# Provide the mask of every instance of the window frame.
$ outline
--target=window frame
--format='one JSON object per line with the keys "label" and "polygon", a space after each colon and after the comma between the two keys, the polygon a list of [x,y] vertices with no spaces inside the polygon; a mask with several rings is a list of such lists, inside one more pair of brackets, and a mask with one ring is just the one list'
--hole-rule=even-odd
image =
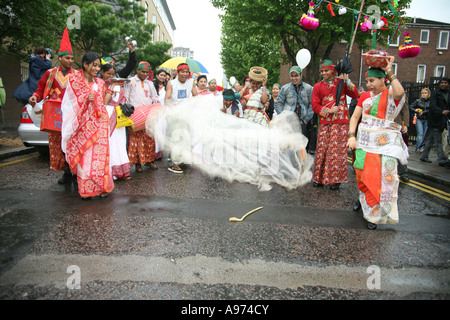
{"label": "window frame", "polygon": [[[440,77],[440,78],[445,77],[446,71],[446,66],[444,65],[436,65],[434,71],[434,77]],[[443,69],[442,74],[441,76],[438,75],[437,72],[438,68],[442,68]]]}
{"label": "window frame", "polygon": [[[418,64],[417,67],[416,79],[416,83],[425,83],[426,75],[426,64]],[[424,69],[423,76],[423,80],[421,81],[419,81],[419,71],[422,66]]]}
{"label": "window frame", "polygon": [[[426,29],[422,29],[420,35],[420,43],[423,44],[428,44],[430,39],[430,30]],[[422,35],[425,31],[427,35],[427,37],[426,41],[423,41],[422,39]]]}
{"label": "window frame", "polygon": [[[440,30],[438,34],[437,49],[440,50],[448,50],[448,46],[450,34],[450,31],[448,30]],[[442,34],[447,34],[447,40],[446,47],[442,47],[440,46],[441,44]]]}

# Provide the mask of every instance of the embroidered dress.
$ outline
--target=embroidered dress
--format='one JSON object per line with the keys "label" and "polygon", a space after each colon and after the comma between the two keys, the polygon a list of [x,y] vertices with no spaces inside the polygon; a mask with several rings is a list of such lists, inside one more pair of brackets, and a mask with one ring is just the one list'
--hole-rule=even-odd
{"label": "embroidered dress", "polygon": [[365,219],[371,223],[380,224],[397,224],[399,220],[397,204],[399,180],[397,174],[397,158],[403,165],[407,165],[408,150],[403,140],[401,132],[401,126],[393,121],[404,106],[405,96],[399,101],[394,101],[392,87],[373,97],[370,97],[370,92],[363,93],[358,102],[358,106],[363,107],[362,120],[358,129],[356,159],[354,164],[358,187],[360,191],[360,199]]}
{"label": "embroidered dress", "polygon": [[120,103],[124,104],[126,101],[122,88],[118,86],[114,86],[114,93],[109,104],[105,106],[108,112],[110,119],[110,138],[109,142],[110,148],[110,165],[112,173],[114,179],[119,178],[130,178],[130,163],[127,152],[127,146],[126,127],[116,128],[117,118],[116,106],[119,106]]}
{"label": "embroidered dress", "polygon": [[349,123],[349,118],[348,107],[346,101],[346,95],[354,98],[358,97],[358,92],[355,85],[344,85],[344,89],[338,103],[339,112],[335,114],[327,112],[336,104],[336,89],[339,79],[336,78],[331,81],[322,81],[318,83],[313,87],[312,98],[312,107],[315,113],[319,115],[319,127],[317,139],[316,152],[313,177],[314,182],[326,185],[331,185],[348,181],[348,163],[347,146]]}
{"label": "embroidered dress", "polygon": [[243,118],[255,123],[265,126],[269,126],[270,121],[267,114],[265,112],[265,108],[261,101],[262,93],[262,87],[250,96],[250,97],[243,112]]}
{"label": "embroidered dress", "polygon": [[[48,97],[50,100],[62,101],[70,76],[77,72],[71,68],[64,75],[60,66],[46,71],[38,83],[38,88],[33,94],[36,98],[38,102]],[[50,165],[50,169],[57,171],[64,169],[67,165],[64,154],[61,150],[61,132],[49,132],[49,145]],[[49,80],[51,80],[52,84],[47,96],[47,97],[44,97],[45,89]]]}
{"label": "embroidered dress", "polygon": [[[155,150],[155,142],[154,138],[147,135],[145,129],[137,132],[129,132],[128,157],[130,161],[130,165],[139,164],[145,164],[154,161],[156,157]],[[136,74],[136,76],[132,77],[130,82],[125,85],[124,90],[125,96],[128,102],[135,107],[157,103],[159,102],[157,93],[153,83],[148,80],[141,81]]]}
{"label": "embroidered dress", "polygon": [[[67,162],[73,174],[77,174],[78,188],[79,194],[83,197],[91,197],[99,194],[111,192],[114,187],[112,175],[110,170],[109,151],[109,116],[103,104],[106,87],[104,81],[101,79],[94,77],[94,83],[88,85],[84,80],[84,71],[80,71],[69,79],[69,83],[62,102],[63,121],[62,130],[62,149],[65,153]],[[96,93],[94,101],[88,101],[88,95],[92,92]]]}

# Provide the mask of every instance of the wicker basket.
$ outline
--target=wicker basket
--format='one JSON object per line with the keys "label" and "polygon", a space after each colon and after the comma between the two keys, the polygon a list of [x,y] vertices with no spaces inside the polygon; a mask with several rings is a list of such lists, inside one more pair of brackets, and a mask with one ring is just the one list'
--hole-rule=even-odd
{"label": "wicker basket", "polygon": [[363,61],[365,65],[373,67],[383,68],[387,66],[388,60],[387,61],[388,56],[384,55],[368,53],[364,53],[363,56]]}

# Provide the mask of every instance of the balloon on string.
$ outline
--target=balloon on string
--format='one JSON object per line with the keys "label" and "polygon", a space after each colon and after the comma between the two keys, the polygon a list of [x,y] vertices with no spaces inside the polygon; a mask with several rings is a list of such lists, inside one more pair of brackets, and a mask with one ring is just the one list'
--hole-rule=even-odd
{"label": "balloon on string", "polygon": [[311,53],[306,49],[303,49],[299,50],[296,56],[296,61],[299,67],[303,69],[310,63],[311,59]]}
{"label": "balloon on string", "polygon": [[231,77],[230,77],[229,81],[232,86],[234,86],[236,82],[236,78],[233,76]]}

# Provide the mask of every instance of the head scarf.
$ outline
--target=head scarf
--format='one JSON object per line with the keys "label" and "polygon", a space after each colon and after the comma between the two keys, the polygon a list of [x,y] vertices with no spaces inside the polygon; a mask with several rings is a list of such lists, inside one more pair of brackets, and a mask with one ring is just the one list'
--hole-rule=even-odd
{"label": "head scarf", "polygon": [[334,68],[334,66],[331,60],[323,60],[320,64],[320,70],[324,70],[329,69],[333,70]]}
{"label": "head scarf", "polygon": [[372,77],[378,78],[382,78],[385,79],[386,77],[386,76],[385,72],[379,69],[374,69],[370,68],[365,74],[365,78]]}
{"label": "head scarf", "polygon": [[190,69],[188,65],[184,63],[179,65],[178,64],[177,71],[178,72],[182,70],[187,69],[189,71]]}
{"label": "head scarf", "polygon": [[137,68],[139,70],[144,69],[142,70],[150,71],[150,64],[147,62],[140,62]]}
{"label": "head scarf", "polygon": [[277,83],[275,83],[272,88],[277,87],[280,89],[281,89],[281,85]]}

